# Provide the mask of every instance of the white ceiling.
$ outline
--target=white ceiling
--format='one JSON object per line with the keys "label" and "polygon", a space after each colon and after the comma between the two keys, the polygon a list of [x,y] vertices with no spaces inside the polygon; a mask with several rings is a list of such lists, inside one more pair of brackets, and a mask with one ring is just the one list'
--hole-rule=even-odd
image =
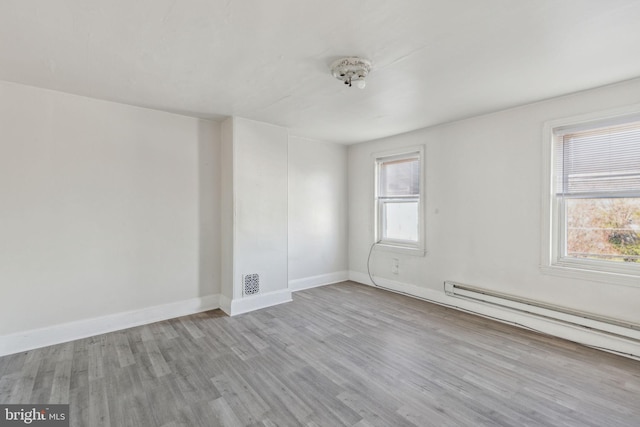
{"label": "white ceiling", "polygon": [[[292,134],[338,142],[349,143],[382,137],[640,76],[640,0],[623,0],[273,0],[1,0],[0,5],[0,79],[97,98],[214,119],[235,115],[288,127]],[[346,87],[330,75],[328,65],[339,56],[360,55],[372,60],[373,68],[364,90]]]}

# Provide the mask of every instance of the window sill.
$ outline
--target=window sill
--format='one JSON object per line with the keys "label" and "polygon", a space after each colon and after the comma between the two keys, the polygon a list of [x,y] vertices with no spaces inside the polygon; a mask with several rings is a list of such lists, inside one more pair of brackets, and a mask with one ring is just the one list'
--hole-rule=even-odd
{"label": "window sill", "polygon": [[575,279],[592,281],[604,283],[635,287],[640,287],[640,268],[637,274],[626,271],[605,271],[598,268],[598,265],[587,265],[576,263],[562,263],[560,262],[548,265],[541,265],[540,269],[542,273],[557,276]]}
{"label": "window sill", "polygon": [[405,247],[383,243],[376,243],[375,248],[380,251],[397,253],[410,255],[423,257],[428,253],[424,249],[420,248]]}

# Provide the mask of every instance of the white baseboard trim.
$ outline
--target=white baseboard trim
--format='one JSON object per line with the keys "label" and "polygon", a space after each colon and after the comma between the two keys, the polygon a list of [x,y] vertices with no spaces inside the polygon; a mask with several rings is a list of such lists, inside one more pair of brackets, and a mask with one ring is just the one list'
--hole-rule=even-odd
{"label": "white baseboard trim", "polygon": [[219,308],[219,295],[215,294],[166,304],[76,321],[0,336],[0,356],[12,354],[33,349],[57,344],[142,325]]}
{"label": "white baseboard trim", "polygon": [[221,303],[221,307],[228,315],[233,316],[272,306],[292,301],[291,291],[288,288],[283,290],[273,291],[271,292],[239,298],[228,301],[228,298],[224,297],[224,307]]}
{"label": "white baseboard trim", "polygon": [[298,291],[345,281],[349,279],[349,271],[339,271],[336,272],[308,277],[289,281],[289,290],[294,291]]}
{"label": "white baseboard trim", "polygon": [[223,311],[228,315],[230,316],[231,310],[231,299],[224,295],[220,294],[219,301],[219,308]]}
{"label": "white baseboard trim", "polygon": [[[640,343],[631,339],[627,339],[621,336],[614,336],[589,328],[594,325],[592,320],[589,325],[571,325],[558,320],[540,317],[507,308],[486,303],[467,300],[445,295],[444,288],[440,291],[378,277],[373,277],[377,285],[388,290],[427,300],[434,303],[447,306],[506,323],[534,330],[609,352],[640,360]],[[349,280],[368,285],[374,286],[367,274],[354,271],[349,271]]]}

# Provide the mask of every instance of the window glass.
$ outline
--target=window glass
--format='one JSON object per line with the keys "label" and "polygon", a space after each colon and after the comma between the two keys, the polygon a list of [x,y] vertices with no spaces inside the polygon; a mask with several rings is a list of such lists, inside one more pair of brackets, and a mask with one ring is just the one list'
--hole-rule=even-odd
{"label": "window glass", "polygon": [[583,258],[622,262],[640,262],[640,198],[603,198],[593,199],[586,198],[582,199],[568,199],[566,205],[567,238],[565,256],[577,258]]}
{"label": "window glass", "polygon": [[411,202],[406,202],[394,203],[392,202],[384,203],[383,210],[383,216],[384,220],[383,229],[383,239],[389,240],[418,242],[418,219],[419,205],[417,201]]}

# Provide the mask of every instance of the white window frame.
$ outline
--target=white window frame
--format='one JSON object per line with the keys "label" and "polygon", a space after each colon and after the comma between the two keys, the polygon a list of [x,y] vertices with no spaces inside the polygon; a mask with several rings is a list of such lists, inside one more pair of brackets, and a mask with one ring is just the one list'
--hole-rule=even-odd
{"label": "white window frame", "polygon": [[640,121],[640,104],[637,105],[546,122],[544,126],[543,135],[542,222],[541,271],[548,274],[578,279],[614,284],[640,287],[640,265],[625,263],[618,263],[589,259],[563,257],[562,249],[566,245],[565,218],[565,206],[556,195],[554,169],[556,144],[560,143],[563,134],[590,130],[599,127],[616,125],[634,121]]}
{"label": "white window frame", "polygon": [[[426,255],[425,234],[425,172],[426,168],[424,156],[424,145],[419,145],[381,152],[373,153],[374,161],[374,239],[377,250],[420,256]],[[418,242],[401,241],[388,239],[384,240],[382,238],[383,217],[382,212],[384,203],[390,202],[395,203],[402,202],[402,198],[383,200],[379,199],[379,168],[380,164],[391,159],[415,158],[419,158],[420,166],[418,212]]]}

